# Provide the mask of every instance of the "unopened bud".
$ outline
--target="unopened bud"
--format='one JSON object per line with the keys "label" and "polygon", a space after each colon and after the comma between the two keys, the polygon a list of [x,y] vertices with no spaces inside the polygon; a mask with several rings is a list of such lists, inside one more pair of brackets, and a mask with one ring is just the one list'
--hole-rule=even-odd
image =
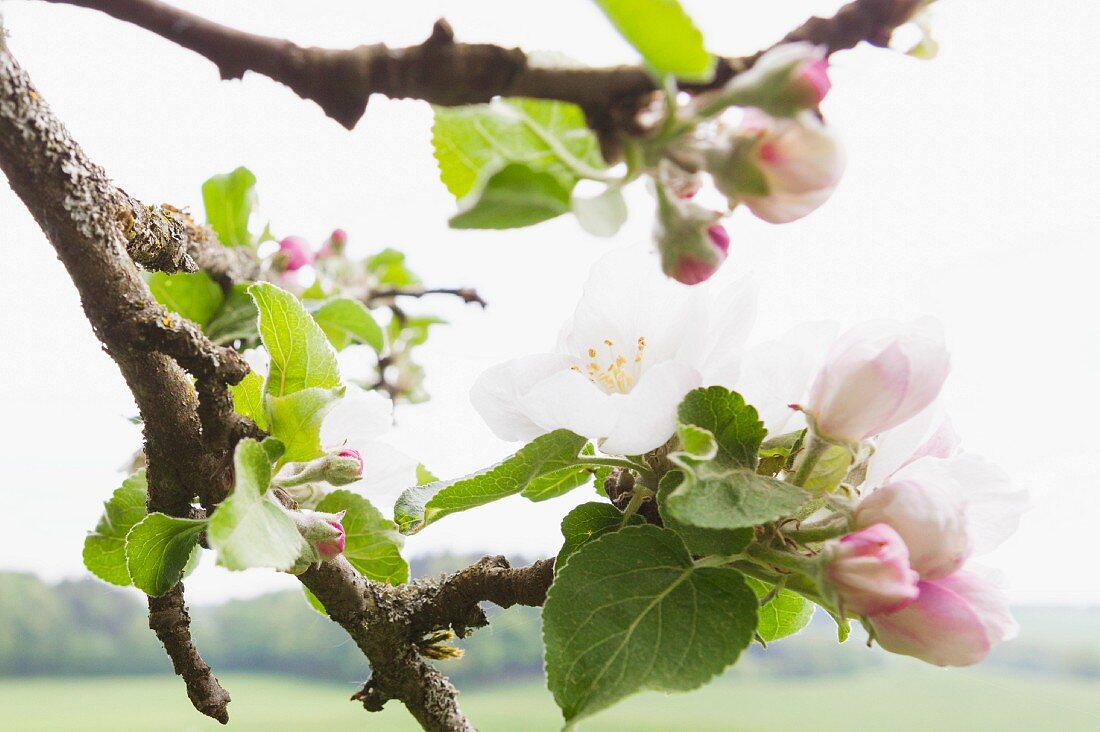
{"label": "unopened bud", "polygon": [[311,553],[310,557],[304,556],[299,564],[308,558],[310,564],[336,557],[344,551],[346,544],[346,533],[341,522],[346,512],[341,511],[335,514],[304,510],[288,511],[303,538],[309,543]]}
{"label": "unopened bud", "polygon": [[327,482],[335,486],[346,485],[362,478],[364,469],[364,462],[360,454],[357,450],[345,448],[327,456],[327,462],[324,475]]}
{"label": "unopened bud", "polygon": [[314,482],[326,482],[335,486],[343,486],[354,482],[362,478],[364,467],[364,462],[359,452],[353,449],[344,448],[310,461],[287,463],[271,482],[278,487],[288,489]]}
{"label": "unopened bud", "polygon": [[273,259],[273,264],[277,270],[292,272],[312,263],[314,256],[309,244],[304,238],[297,236],[288,236],[279,242],[279,251]]}
{"label": "unopened bud", "polygon": [[771,115],[781,117],[793,116],[802,110],[815,107],[823,100],[832,86],[827,74],[828,62],[824,49],[807,43],[792,43],[779,46],[762,55],[750,69],[734,77],[721,94],[726,103],[761,109]]}
{"label": "unopened bud", "polygon": [[712,276],[726,259],[729,245],[729,235],[717,221],[720,214],[693,203],[689,200],[670,195],[658,185],[658,216],[654,234],[665,274],[685,284],[692,285],[700,283]]}
{"label": "unopened bud", "polygon": [[346,247],[348,236],[345,230],[338,228],[332,232],[327,240],[322,245],[316,257],[320,259],[342,255]]}

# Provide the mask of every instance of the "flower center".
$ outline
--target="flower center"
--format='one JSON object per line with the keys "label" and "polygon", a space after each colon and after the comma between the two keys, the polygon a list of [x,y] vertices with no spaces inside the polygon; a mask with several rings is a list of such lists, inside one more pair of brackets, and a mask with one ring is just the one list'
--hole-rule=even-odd
{"label": "flower center", "polygon": [[607,393],[628,393],[637,380],[646,345],[645,336],[640,336],[637,340],[632,353],[625,356],[616,347],[614,341],[605,338],[603,345],[607,355],[603,358],[595,347],[587,349],[588,362],[583,368],[578,365],[571,366],[571,370],[581,373]]}

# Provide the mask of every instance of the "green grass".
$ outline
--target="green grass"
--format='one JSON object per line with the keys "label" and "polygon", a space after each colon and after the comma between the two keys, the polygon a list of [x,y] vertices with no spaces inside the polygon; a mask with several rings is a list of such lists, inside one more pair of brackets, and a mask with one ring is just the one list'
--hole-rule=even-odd
{"label": "green grass", "polygon": [[[1057,730],[1061,732],[1095,729],[1100,715],[1100,681],[928,668],[904,667],[819,679],[723,678],[692,694],[673,696],[644,694],[581,724],[582,732],[673,730],[755,732],[803,730],[856,732],[867,729],[887,729],[891,732]],[[179,679],[164,677],[103,679],[0,679],[0,728],[26,732],[203,732],[222,728],[191,710]],[[233,696],[230,730],[243,732],[281,730],[300,732],[366,729],[377,732],[418,729],[403,710],[392,703],[381,715],[370,715],[347,699],[357,687],[310,683],[282,678],[225,674],[223,680]],[[521,683],[463,693],[462,706],[483,732],[540,732],[560,729],[559,716],[548,693],[538,683]]]}

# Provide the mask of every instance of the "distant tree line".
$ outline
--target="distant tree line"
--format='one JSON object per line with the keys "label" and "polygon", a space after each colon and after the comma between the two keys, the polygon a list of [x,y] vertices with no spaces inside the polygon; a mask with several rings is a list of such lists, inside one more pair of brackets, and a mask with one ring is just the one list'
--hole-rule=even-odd
{"label": "distant tree line", "polygon": [[[48,584],[31,574],[0,573],[0,676],[139,675],[168,672],[162,649],[147,629],[146,609],[138,596],[91,579]],[[353,682],[367,677],[369,668],[338,626],[327,621],[307,604],[301,593],[290,591],[193,609],[193,631],[208,653],[210,663],[218,670],[282,674],[318,680]],[[1024,608],[1018,610],[1025,637],[995,652],[987,666],[1100,679],[1100,643],[1080,643],[1081,638],[1100,639],[1100,609]],[[490,627],[454,644],[471,651],[461,659],[440,662],[444,670],[462,685],[542,677],[542,649],[538,609],[518,607],[504,611],[494,608],[496,616]],[[801,636],[760,649],[754,646],[746,663],[732,672],[738,675],[771,675],[789,677],[843,674],[905,661],[863,651],[855,639],[838,648],[830,619],[818,618]],[[440,556],[421,560],[416,568],[418,575],[432,575],[470,563],[470,557]]]}

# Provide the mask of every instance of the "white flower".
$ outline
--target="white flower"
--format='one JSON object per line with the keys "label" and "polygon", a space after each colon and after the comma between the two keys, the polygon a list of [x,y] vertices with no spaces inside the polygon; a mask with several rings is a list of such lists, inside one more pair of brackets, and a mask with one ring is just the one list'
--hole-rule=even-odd
{"label": "white flower", "polygon": [[838,140],[831,130],[809,112],[792,119],[775,119],[758,110],[747,109],[740,125],[707,153],[707,169],[711,171],[716,187],[732,201],[742,200],[755,216],[771,223],[786,223],[802,218],[823,204],[836,188],[845,167],[845,156]]}
{"label": "white flower", "polygon": [[942,329],[936,321],[926,318],[905,325],[883,321],[867,323],[849,330],[834,343],[811,388],[805,410],[818,434],[832,440],[858,442],[898,426],[915,416],[931,404],[939,394],[949,370],[949,357],[943,342]]}
{"label": "white flower", "polygon": [[603,452],[620,455],[641,454],[663,445],[674,433],[677,406],[687,392],[698,386],[736,383],[744,342],[755,313],[755,286],[742,281],[716,292],[711,283],[689,287],[663,277],[651,259],[634,250],[620,250],[604,256],[593,268],[573,318],[564,326],[556,351],[508,361],[484,372],[474,384],[470,400],[497,436],[506,440],[527,440],[561,427],[599,441]]}
{"label": "white flower", "polygon": [[354,385],[348,385],[344,396],[324,418],[320,432],[321,444],[327,452],[348,448],[356,450],[362,458],[364,465],[362,478],[343,487],[358,491],[375,500],[392,496],[416,484],[416,462],[390,445],[378,439],[393,426],[393,405],[390,398],[372,390],[368,391]]}
{"label": "white flower", "polygon": [[855,513],[856,525],[862,527],[884,522],[899,533],[909,547],[911,565],[925,579],[936,579],[954,573],[970,555],[989,552],[1014,533],[1026,505],[1026,492],[1012,487],[1007,474],[997,466],[977,456],[965,454],[945,459],[929,456],[918,459],[894,473],[888,483],[875,489],[861,501]]}

